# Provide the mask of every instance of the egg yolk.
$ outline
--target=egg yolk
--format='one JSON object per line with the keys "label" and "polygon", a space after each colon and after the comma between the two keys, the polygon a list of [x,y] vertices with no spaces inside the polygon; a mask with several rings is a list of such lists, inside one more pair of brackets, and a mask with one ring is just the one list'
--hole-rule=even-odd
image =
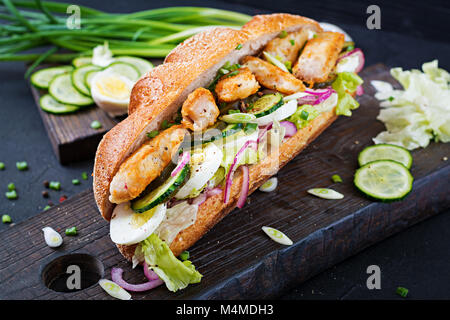
{"label": "egg yolk", "polygon": [[138,228],[145,224],[146,222],[152,218],[154,214],[157,207],[155,207],[143,213],[137,213],[132,215],[131,222],[130,221],[131,226],[137,229]]}
{"label": "egg yolk", "polygon": [[129,98],[130,94],[130,89],[127,83],[124,82],[121,78],[114,76],[110,76],[104,78],[97,82],[97,88],[99,93],[104,96],[116,99],[125,100]]}

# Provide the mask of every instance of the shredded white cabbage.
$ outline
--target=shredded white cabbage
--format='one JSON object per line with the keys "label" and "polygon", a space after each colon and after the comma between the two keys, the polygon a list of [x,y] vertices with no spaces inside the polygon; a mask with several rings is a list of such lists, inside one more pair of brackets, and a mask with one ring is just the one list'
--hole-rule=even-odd
{"label": "shredded white cabbage", "polygon": [[450,142],[450,74],[445,70],[438,68],[438,60],[422,64],[422,72],[416,69],[403,71],[401,67],[391,69],[391,75],[403,85],[403,90],[395,90],[387,83],[380,81],[372,81],[371,84],[379,91],[374,95],[378,100],[382,100],[380,105],[382,109],[377,118],[385,124],[387,130],[380,133],[373,140],[376,144],[387,143],[401,146],[411,150],[421,147],[426,147],[432,138],[437,142]]}

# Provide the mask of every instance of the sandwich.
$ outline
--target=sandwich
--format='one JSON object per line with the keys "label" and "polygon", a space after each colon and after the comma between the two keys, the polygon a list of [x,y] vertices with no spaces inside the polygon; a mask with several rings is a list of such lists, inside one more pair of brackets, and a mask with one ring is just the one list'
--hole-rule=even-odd
{"label": "sandwich", "polygon": [[144,75],[134,86],[131,94],[127,117],[108,132],[99,144],[95,158],[93,187],[96,203],[103,218],[110,222],[110,236],[123,256],[135,265],[143,265],[145,274],[153,273],[149,278],[164,282],[169,290],[175,291],[200,281],[202,276],[190,261],[177,258],[234,209],[245,207],[247,197],[298,154],[341,115],[350,116],[352,110],[359,107],[354,95],[361,90],[362,79],[357,75],[364,62],[362,51],[354,48],[354,43],[345,40],[345,34],[323,30],[319,23],[309,18],[287,14],[257,15],[239,30],[219,27],[209,29],[186,40],[169,53],[164,62]]}

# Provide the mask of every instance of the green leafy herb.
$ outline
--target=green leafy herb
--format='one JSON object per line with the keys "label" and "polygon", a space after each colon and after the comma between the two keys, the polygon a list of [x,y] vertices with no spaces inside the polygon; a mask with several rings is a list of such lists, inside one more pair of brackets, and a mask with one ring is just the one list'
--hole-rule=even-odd
{"label": "green leafy herb", "polygon": [[282,30],[279,35],[279,38],[283,38],[287,37],[288,33],[284,30]]}
{"label": "green leafy herb", "polygon": [[152,138],[156,137],[159,133],[159,131],[157,130],[153,130],[151,131],[146,134],[148,138],[152,139]]}
{"label": "green leafy herb", "polygon": [[3,215],[2,216],[2,222],[5,223],[11,223],[12,221],[11,217],[9,215],[5,214]]}
{"label": "green leafy herb", "polygon": [[244,129],[244,131],[247,135],[252,133],[256,130],[258,126],[257,123],[246,123]]}
{"label": "green leafy herb", "polygon": [[5,193],[6,197],[10,200],[14,200],[18,198],[17,193],[15,190],[10,190],[12,191],[9,191]]}
{"label": "green leafy herb", "polygon": [[294,39],[290,39],[290,42],[293,47],[295,44],[295,40]]}
{"label": "green leafy herb", "polygon": [[52,207],[50,205],[46,205],[43,209],[43,211],[46,211]]}
{"label": "green leafy herb", "polygon": [[15,190],[16,188],[14,183],[9,183],[8,186],[8,190],[11,191]]}
{"label": "green leafy herb", "polygon": [[304,120],[308,120],[309,113],[305,110],[302,110],[300,114],[300,118]]}
{"label": "green leafy herb", "polygon": [[396,290],[396,293],[402,297],[405,298],[407,297],[409,290],[406,288],[402,287],[398,287]]}
{"label": "green leafy herb", "polygon": [[333,178],[331,178],[334,183],[342,183],[343,181],[341,177],[338,175],[336,174],[331,177]]}
{"label": "green leafy herb", "polygon": [[231,114],[240,113],[240,111],[236,109],[230,109],[229,111],[228,109],[228,114]]}
{"label": "green leafy herb", "polygon": [[61,183],[57,181],[51,181],[49,184],[49,188],[54,190],[58,190],[57,191],[61,189]]}
{"label": "green leafy herb", "polygon": [[163,120],[161,124],[161,129],[165,130],[165,129],[169,128],[169,122],[167,120]]}
{"label": "green leafy herb", "polygon": [[16,162],[16,166],[18,170],[23,171],[27,170],[28,169],[28,165],[26,161],[22,161],[20,162]]}
{"label": "green leafy herb", "polygon": [[190,258],[190,254],[189,251],[184,251],[180,254],[179,258],[183,261],[185,261],[189,259]]}
{"label": "green leafy herb", "polygon": [[242,49],[242,44],[238,44],[236,48],[234,49],[238,50]]}
{"label": "green leafy herb", "polygon": [[88,174],[86,172],[82,172],[81,176],[83,180],[87,180],[88,178]]}
{"label": "green leafy herb", "polygon": [[77,235],[77,229],[74,225],[74,227],[69,228],[65,230],[65,234],[68,236],[73,236]]}
{"label": "green leafy herb", "polygon": [[393,101],[394,99],[393,95],[392,97],[391,95],[388,99],[389,101]]}

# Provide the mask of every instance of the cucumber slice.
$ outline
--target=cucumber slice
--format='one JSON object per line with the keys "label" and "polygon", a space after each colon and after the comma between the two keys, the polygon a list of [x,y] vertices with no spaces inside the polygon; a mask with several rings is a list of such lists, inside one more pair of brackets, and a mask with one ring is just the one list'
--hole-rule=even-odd
{"label": "cucumber slice", "polygon": [[256,116],[256,118],[259,118],[269,114],[275,111],[283,105],[283,99],[282,101],[283,96],[279,93],[274,93],[276,94],[268,94],[263,96],[254,103],[252,108],[247,112]]}
{"label": "cucumber slice", "polygon": [[139,72],[139,76],[141,76],[152,69],[154,67],[152,63],[147,60],[141,58],[129,56],[120,56],[116,58],[113,61],[124,62],[134,66]]}
{"label": "cucumber slice", "polygon": [[94,102],[91,98],[82,94],[74,87],[72,83],[70,74],[67,73],[56,76],[51,82],[49,88],[49,92],[51,96],[59,102],[65,104],[69,104],[77,106],[85,106],[93,104]]}
{"label": "cucumber slice", "polygon": [[93,77],[101,71],[99,70],[93,70],[86,72],[86,73],[84,77],[84,82],[86,86],[89,90],[90,91],[92,79],[95,78]]}
{"label": "cucumber slice", "polygon": [[189,173],[190,169],[189,164],[186,164],[175,176],[171,177],[158,187],[148,192],[144,191],[142,195],[135,199],[131,201],[131,208],[137,213],[142,213],[149,210],[154,207],[170,199],[175,192],[181,187]]}
{"label": "cucumber slice", "polygon": [[137,81],[138,80],[140,76],[139,72],[136,67],[128,63],[122,62],[115,62],[111,64],[104,70],[111,71],[120,75],[124,76],[133,81]]}
{"label": "cucumber slice", "polygon": [[101,69],[100,67],[91,64],[87,64],[80,67],[72,71],[71,76],[72,83],[76,89],[80,92],[85,95],[90,96],[90,88],[86,85],[85,78],[86,74],[91,71],[97,71]]}
{"label": "cucumber slice", "polygon": [[401,147],[395,145],[385,144],[378,144],[371,146],[367,147],[360,152],[358,158],[359,165],[362,166],[370,162],[378,160],[391,160],[399,162],[403,164],[406,168],[410,169],[413,161],[411,154],[408,150]]}
{"label": "cucumber slice", "polygon": [[413,177],[407,168],[400,163],[392,160],[377,160],[366,164],[357,170],[354,177],[354,184],[363,193],[372,198],[384,201],[391,201],[400,200],[406,196],[412,189],[413,181]]}
{"label": "cucumber slice", "polygon": [[87,64],[92,64],[92,57],[90,56],[82,56],[84,57],[79,57],[72,60],[72,65],[76,68],[80,67]]}
{"label": "cucumber slice", "polygon": [[34,73],[31,77],[31,83],[36,87],[42,89],[48,89],[49,85],[51,81],[56,76],[60,74],[67,73],[73,70],[73,66],[61,66],[57,67],[54,67],[42,69]]}
{"label": "cucumber slice", "polygon": [[49,94],[46,94],[40,98],[40,107],[45,111],[49,113],[58,114],[62,114],[71,113],[76,111],[80,109],[78,106],[65,104],[60,103],[56,100]]}

